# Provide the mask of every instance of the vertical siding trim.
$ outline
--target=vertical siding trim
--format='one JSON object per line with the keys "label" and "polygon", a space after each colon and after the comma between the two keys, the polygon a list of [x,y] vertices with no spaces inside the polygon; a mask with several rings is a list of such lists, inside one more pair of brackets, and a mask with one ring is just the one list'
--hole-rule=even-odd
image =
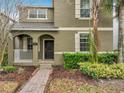
{"label": "vertical siding trim", "polygon": [[80,18],[80,0],[75,0],[75,18]]}
{"label": "vertical siding trim", "polygon": [[75,36],[75,52],[80,52],[80,38],[79,33],[76,33]]}

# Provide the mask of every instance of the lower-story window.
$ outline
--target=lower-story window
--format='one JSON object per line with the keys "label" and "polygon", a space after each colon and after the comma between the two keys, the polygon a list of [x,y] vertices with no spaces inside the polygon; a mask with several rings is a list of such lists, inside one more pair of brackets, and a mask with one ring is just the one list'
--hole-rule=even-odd
{"label": "lower-story window", "polygon": [[27,48],[28,50],[32,50],[33,48],[33,43],[32,38],[28,37],[27,40]]}
{"label": "lower-story window", "polygon": [[87,33],[81,33],[80,36],[80,51],[89,51],[89,34]]}

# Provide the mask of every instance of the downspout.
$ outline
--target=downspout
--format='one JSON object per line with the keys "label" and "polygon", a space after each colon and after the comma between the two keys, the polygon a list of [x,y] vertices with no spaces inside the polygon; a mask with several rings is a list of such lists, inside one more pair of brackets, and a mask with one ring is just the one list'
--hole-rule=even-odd
{"label": "downspout", "polygon": [[119,24],[118,17],[117,14],[118,16],[116,9],[117,11],[116,7],[117,9],[116,2],[118,1],[114,0],[113,1],[113,50],[118,50],[118,42],[119,28]]}

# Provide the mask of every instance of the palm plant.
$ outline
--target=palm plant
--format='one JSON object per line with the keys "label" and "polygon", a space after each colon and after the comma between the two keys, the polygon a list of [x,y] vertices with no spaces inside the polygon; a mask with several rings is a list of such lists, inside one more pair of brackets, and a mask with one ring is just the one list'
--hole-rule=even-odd
{"label": "palm plant", "polygon": [[124,0],[93,0],[92,14],[93,18],[93,30],[94,42],[96,46],[96,52],[97,52],[99,48],[99,44],[98,31],[98,24],[97,26],[98,22],[98,15],[101,10],[101,6],[103,6],[105,10],[109,11],[107,12],[112,12],[113,6],[113,2],[116,2],[116,6],[113,7],[116,7],[117,16],[119,20],[119,34],[118,53],[119,53],[118,56],[118,61],[119,63],[123,63],[124,61],[124,25],[123,27],[124,21]]}
{"label": "palm plant", "polygon": [[93,58],[95,62],[98,62],[97,52],[99,51],[100,46],[99,42],[100,44],[99,40],[98,31],[98,23],[99,19],[98,21],[99,17],[99,15],[98,17],[101,7],[101,2],[104,0],[93,0],[91,10],[92,15],[92,19],[93,29],[90,34],[91,34],[92,42],[90,48],[90,50],[92,54],[92,58]]}

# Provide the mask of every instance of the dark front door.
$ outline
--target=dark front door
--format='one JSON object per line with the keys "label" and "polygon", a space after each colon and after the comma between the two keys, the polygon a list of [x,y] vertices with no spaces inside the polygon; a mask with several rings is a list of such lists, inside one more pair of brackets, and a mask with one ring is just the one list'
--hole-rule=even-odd
{"label": "dark front door", "polygon": [[44,44],[45,42],[44,49],[45,47],[45,51],[44,54],[45,52],[44,56],[45,54],[44,58],[47,59],[54,59],[54,40],[45,40]]}

